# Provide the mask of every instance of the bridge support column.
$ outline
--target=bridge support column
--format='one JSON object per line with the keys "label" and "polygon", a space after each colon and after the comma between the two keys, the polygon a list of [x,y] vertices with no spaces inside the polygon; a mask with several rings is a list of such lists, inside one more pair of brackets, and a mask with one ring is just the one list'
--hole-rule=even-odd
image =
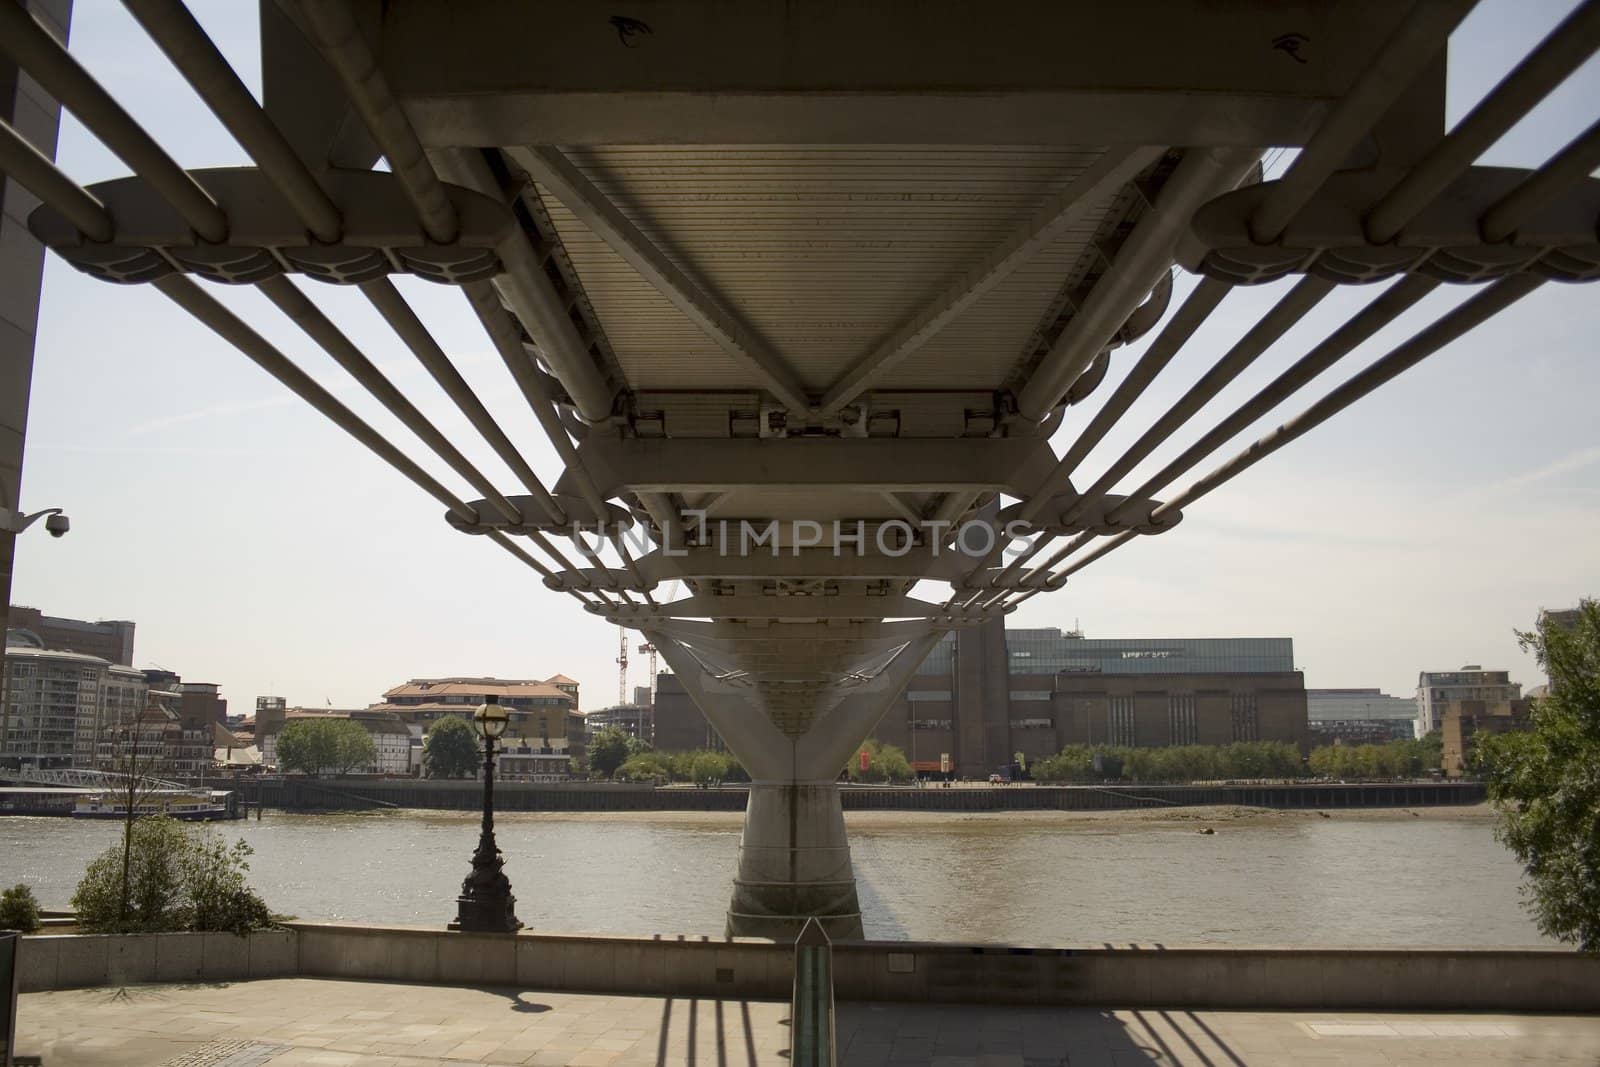
{"label": "bridge support column", "polygon": [[816,706],[806,709],[803,732],[794,728],[797,707],[785,697],[780,720],[791,728],[779,729],[761,685],[742,675],[721,674],[707,666],[705,648],[692,649],[661,631],[645,632],[752,779],[726,929],[728,934],[793,941],[809,918],[816,918],[832,940],[861,940],[863,928],[837,778],[941,634],[918,636],[870,677],[855,675],[849,687],[828,687]]}
{"label": "bridge support column", "polygon": [[727,923],[728,935],[793,940],[808,918],[816,917],[832,939],[859,940],[864,936],[838,785],[832,781],[754,782],[750,791]]}

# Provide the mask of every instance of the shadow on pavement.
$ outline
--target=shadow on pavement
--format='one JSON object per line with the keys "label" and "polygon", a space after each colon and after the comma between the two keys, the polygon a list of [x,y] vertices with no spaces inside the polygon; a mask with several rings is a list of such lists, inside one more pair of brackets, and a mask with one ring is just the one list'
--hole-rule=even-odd
{"label": "shadow on pavement", "polygon": [[967,1059],[996,1064],[1013,1063],[1020,1067],[1072,1067],[1125,1065],[1130,1063],[1193,1064],[1203,1067],[1244,1067],[1244,1062],[1211,1030],[1189,1012],[1148,1011],[1114,1012],[1082,1008],[916,1004],[841,1003],[838,1007],[838,1046],[840,1063],[848,1067]]}

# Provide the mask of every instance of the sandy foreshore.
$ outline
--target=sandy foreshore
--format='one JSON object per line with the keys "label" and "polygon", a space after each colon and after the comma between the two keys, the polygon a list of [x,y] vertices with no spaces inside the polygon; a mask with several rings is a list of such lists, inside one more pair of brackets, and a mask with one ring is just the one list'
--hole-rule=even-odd
{"label": "sandy foreshore", "polygon": [[[1167,824],[1205,825],[1295,823],[1309,820],[1378,821],[1414,820],[1493,822],[1494,812],[1488,804],[1461,806],[1437,806],[1406,808],[1342,808],[1286,810],[1234,805],[1221,805],[1110,810],[965,812],[929,811],[851,811],[844,815],[850,829],[875,830],[935,825],[990,824],[1098,828]],[[716,829],[742,827],[743,812],[642,811],[638,812],[497,812],[497,821],[523,820],[688,825]],[[464,819],[478,817],[470,812],[427,812],[431,815],[458,815]]]}
{"label": "sandy foreshore", "polygon": [[1405,808],[1342,808],[1287,810],[1237,805],[1214,805],[1112,810],[1069,811],[933,812],[862,811],[846,813],[847,826],[868,829],[915,825],[920,821],[990,823],[1017,823],[1069,827],[1076,825],[1103,826],[1156,824],[1295,823],[1309,820],[1384,821],[1418,819],[1492,822],[1495,813],[1487,803],[1478,805]]}

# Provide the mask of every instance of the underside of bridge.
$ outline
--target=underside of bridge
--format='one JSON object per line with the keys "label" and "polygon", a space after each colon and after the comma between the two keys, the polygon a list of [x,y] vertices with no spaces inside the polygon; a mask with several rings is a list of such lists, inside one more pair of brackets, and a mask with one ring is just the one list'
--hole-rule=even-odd
{"label": "underside of bridge", "polygon": [[[782,938],[814,914],[838,937],[862,932],[836,777],[940,635],[993,620],[1132,538],[1167,533],[1195,501],[1547,281],[1588,281],[1600,274],[1600,139],[1594,127],[1535,171],[1475,167],[1474,160],[1590,55],[1600,40],[1600,3],[1586,2],[1452,130],[1443,120],[1447,40],[1470,0],[1150,4],[662,0],[642,5],[264,0],[262,105],[246,90],[178,0],[124,1],[257,164],[254,168],[187,169],[157,147],[49,33],[12,2],[0,5],[3,50],[127,162],[134,176],[83,189],[7,126],[0,165],[41,199],[32,232],[77,267],[113,282],[152,284],[445,505],[452,526],[503,547],[591,613],[647,635],[754,778],[728,931]],[[566,467],[542,481],[388,279],[397,273],[460,287]],[[292,276],[358,287],[521,482],[496,487],[340,331]],[[192,279],[256,286],[406,425],[471,491],[443,485],[215,300]],[[1106,470],[1081,470],[1084,459],[1234,288],[1289,279],[1284,296]],[[1370,285],[1371,300],[1155,476],[1125,487],[1128,474],[1339,285]],[[1303,412],[1180,490],[1175,482],[1445,284],[1478,290],[1306,404]],[[1284,174],[1263,182],[1264,152],[1302,149]]]}

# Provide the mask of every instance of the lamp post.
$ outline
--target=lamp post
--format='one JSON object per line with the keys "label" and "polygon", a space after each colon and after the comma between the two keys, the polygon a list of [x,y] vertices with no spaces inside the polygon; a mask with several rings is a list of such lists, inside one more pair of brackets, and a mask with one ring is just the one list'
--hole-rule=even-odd
{"label": "lamp post", "polygon": [[493,777],[495,744],[508,725],[508,712],[498,702],[498,696],[490,695],[475,711],[472,723],[484,742],[484,796],[480,840],[471,861],[471,872],[464,881],[458,903],[458,918],[449,928],[467,932],[515,932],[523,925],[514,914],[514,899],[509,881],[503,872],[503,861],[495,839],[493,821]]}

